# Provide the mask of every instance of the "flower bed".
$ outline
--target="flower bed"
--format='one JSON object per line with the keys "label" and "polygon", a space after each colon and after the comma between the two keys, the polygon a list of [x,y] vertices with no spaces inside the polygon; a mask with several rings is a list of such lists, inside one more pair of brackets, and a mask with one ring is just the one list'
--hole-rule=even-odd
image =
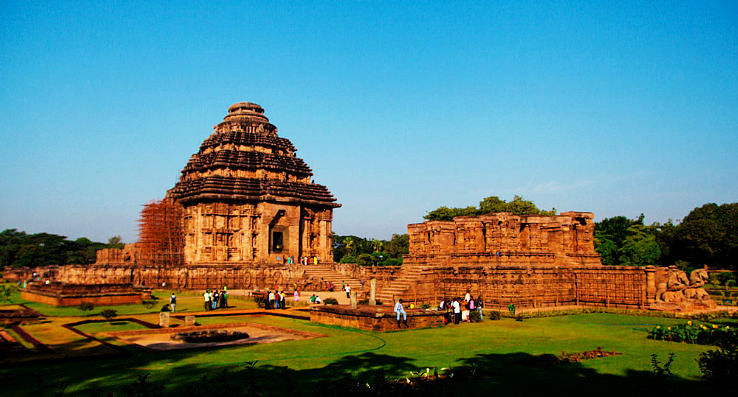
{"label": "flower bed", "polygon": [[728,325],[706,324],[700,324],[689,321],[685,324],[670,326],[657,326],[649,332],[649,339],[662,340],[695,344],[712,345],[720,345],[724,343],[730,343],[734,344],[738,342],[738,328],[732,328]]}

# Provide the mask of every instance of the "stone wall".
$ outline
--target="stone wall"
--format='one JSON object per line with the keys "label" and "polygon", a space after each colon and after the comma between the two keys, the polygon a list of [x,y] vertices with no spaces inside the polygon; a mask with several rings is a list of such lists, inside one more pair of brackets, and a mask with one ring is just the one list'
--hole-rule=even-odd
{"label": "stone wall", "polygon": [[298,265],[289,266],[285,265],[222,266],[184,266],[180,268],[153,267],[141,266],[102,266],[98,265],[88,266],[69,265],[60,268],[56,280],[67,283],[131,283],[135,286],[161,287],[163,282],[167,288],[195,289],[218,288],[226,287],[236,289],[259,289],[280,287],[286,289],[297,284],[299,289],[309,289],[315,286],[314,281],[305,277],[303,268]]}
{"label": "stone wall", "polygon": [[506,310],[510,303],[519,308],[537,308],[575,305],[629,308],[646,308],[652,301],[647,298],[647,271],[653,271],[643,267],[571,266],[562,267],[554,266],[492,266],[468,266],[428,268],[423,272],[427,275],[423,280],[411,286],[403,297],[410,302],[437,304],[443,298],[462,297],[468,292],[475,297],[482,296],[487,308]]}
{"label": "stone wall", "polygon": [[496,213],[475,217],[460,216],[451,221],[432,221],[408,225],[410,244],[408,257],[419,259],[445,260],[445,264],[452,265],[465,263],[488,262],[500,265],[564,265],[569,264],[600,265],[599,255],[594,251],[593,242],[594,221],[592,212],[564,212],[557,216],[519,216],[508,213]]}

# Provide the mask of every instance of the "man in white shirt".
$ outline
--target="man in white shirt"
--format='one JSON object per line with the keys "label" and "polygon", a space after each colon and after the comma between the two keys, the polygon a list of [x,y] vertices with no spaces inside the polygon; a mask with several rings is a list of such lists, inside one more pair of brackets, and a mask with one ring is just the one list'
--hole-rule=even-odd
{"label": "man in white shirt", "polygon": [[209,311],[211,307],[211,304],[210,299],[211,301],[209,290],[205,290],[207,291],[203,294],[204,300],[204,306],[206,311]]}
{"label": "man in white shirt", "polygon": [[407,317],[402,303],[402,299],[399,299],[396,303],[394,307],[394,312],[397,313],[397,324],[398,328],[401,328],[400,323],[400,316],[402,315],[403,319],[403,323],[406,327],[410,328],[409,327],[407,323]]}
{"label": "man in white shirt", "polygon": [[346,283],[345,289],[346,295],[349,300],[350,298],[350,293],[351,289],[349,285],[347,284]]}

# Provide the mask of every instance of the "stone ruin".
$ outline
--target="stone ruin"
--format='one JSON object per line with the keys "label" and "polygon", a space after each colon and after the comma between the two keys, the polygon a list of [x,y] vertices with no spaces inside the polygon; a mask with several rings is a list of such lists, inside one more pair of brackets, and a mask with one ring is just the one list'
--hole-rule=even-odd
{"label": "stone ruin", "polygon": [[[101,282],[197,289],[226,285],[233,288],[259,288],[297,284],[302,287],[309,283],[299,263],[303,256],[311,261],[332,262],[332,211],[340,205],[325,186],[314,183],[312,171],[304,161],[295,155],[297,150],[289,140],[278,136],[276,127],[270,123],[261,106],[246,101],[229,106],[228,113],[186,164],[176,185],[168,191],[165,200],[181,208],[181,218],[169,230],[181,230],[182,236],[152,245],[167,248],[167,253],[151,254],[149,241],[126,245],[124,249],[106,249],[98,251],[96,263],[92,266],[66,266],[57,278],[68,283]],[[150,259],[167,255],[182,259],[156,262]],[[142,219],[142,230],[149,230],[150,220]]]}
{"label": "stone ruin", "polygon": [[706,280],[706,270],[693,272],[691,280],[675,269],[632,266],[603,266],[594,248],[594,215],[587,212],[564,212],[556,216],[516,215],[509,213],[496,213],[474,217],[460,216],[451,221],[431,221],[408,225],[410,248],[402,266],[391,281],[381,286],[378,298],[388,303],[401,297],[410,302],[437,302],[444,297],[463,297],[468,291],[475,297],[482,296],[486,307],[504,310],[511,304],[519,308],[539,308],[569,306],[582,306],[689,311],[715,308],[714,304],[702,286]]}

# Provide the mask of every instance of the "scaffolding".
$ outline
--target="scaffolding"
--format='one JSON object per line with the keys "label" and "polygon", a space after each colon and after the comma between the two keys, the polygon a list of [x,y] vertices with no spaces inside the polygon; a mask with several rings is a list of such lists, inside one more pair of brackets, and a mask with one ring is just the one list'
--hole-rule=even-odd
{"label": "scaffolding", "polygon": [[183,264],[184,236],[183,220],[184,210],[181,205],[169,199],[150,201],[144,205],[139,220],[139,230],[140,260],[146,265],[169,267],[179,266]]}

